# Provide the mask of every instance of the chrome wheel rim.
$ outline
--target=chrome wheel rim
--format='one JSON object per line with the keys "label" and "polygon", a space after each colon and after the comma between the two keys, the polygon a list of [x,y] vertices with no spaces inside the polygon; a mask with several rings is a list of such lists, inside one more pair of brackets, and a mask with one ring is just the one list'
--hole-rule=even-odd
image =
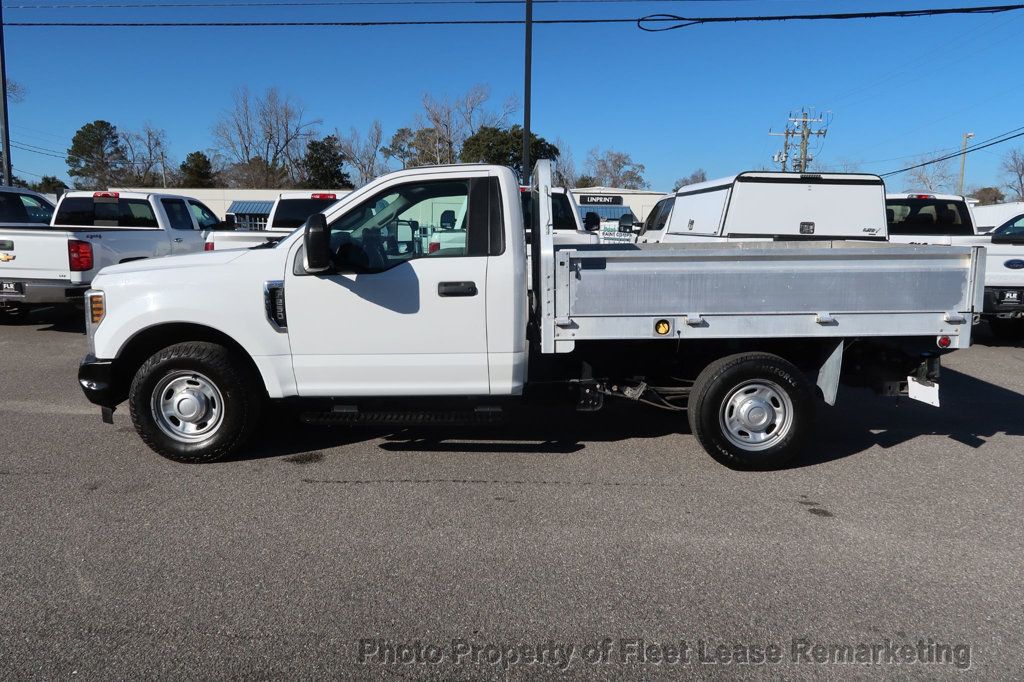
{"label": "chrome wheel rim", "polygon": [[793,424],[793,404],[786,391],[774,382],[763,380],[752,380],[737,386],[723,400],[720,411],[720,424],[723,434],[730,443],[746,451],[761,451],[771,448],[785,438]]}
{"label": "chrome wheel rim", "polygon": [[159,429],[167,436],[179,442],[192,443],[204,440],[215,434],[223,423],[224,401],[219,388],[206,376],[196,372],[181,370],[170,373],[161,379],[152,392],[151,407],[153,417]]}

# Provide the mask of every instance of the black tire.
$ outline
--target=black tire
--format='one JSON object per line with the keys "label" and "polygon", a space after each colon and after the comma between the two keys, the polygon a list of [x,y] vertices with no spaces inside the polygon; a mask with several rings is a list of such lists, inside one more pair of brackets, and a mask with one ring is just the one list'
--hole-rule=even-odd
{"label": "black tire", "polygon": [[1008,341],[1019,341],[1024,339],[1024,318],[994,318],[989,318],[990,327],[992,332],[997,338]]}
{"label": "black tire", "polygon": [[[702,371],[695,382],[688,400],[688,418],[692,433],[708,453],[719,462],[734,469],[753,470],[777,469],[786,465],[800,454],[812,430],[815,402],[813,388],[807,377],[790,362],[772,354],[757,352],[749,352],[725,357],[710,364]],[[763,419],[763,428],[745,430],[726,426],[727,421],[735,427],[740,424],[740,414],[755,419]],[[761,444],[754,441],[759,437],[766,439]],[[748,441],[744,441],[743,433],[747,434]]]}
{"label": "black tire", "polygon": [[[135,428],[144,442],[154,451],[171,460],[187,463],[202,463],[219,461],[238,451],[255,431],[265,398],[262,384],[250,367],[225,347],[210,342],[186,342],[170,346],[155,353],[136,372],[130,387],[129,402],[131,417]],[[179,418],[177,428],[173,423],[175,417],[160,417],[169,396],[183,396],[190,391],[192,396],[201,391],[213,392],[213,398],[201,397],[202,407],[196,413],[212,417],[205,423],[200,416],[192,418],[199,424],[183,423]],[[195,426],[201,433],[172,436],[175,430]],[[159,399],[153,394],[159,390],[164,397]],[[175,393],[174,385],[182,386],[183,390]],[[190,381],[196,385],[195,389],[188,385]],[[212,429],[206,433],[200,431],[204,428]],[[160,386],[172,381],[172,386]]]}

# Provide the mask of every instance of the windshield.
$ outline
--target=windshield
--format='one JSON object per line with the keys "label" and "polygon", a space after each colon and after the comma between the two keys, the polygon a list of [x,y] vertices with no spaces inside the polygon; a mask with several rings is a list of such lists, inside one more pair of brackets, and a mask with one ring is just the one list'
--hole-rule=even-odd
{"label": "windshield", "polygon": [[280,199],[274,213],[272,228],[287,229],[293,229],[302,225],[312,214],[321,212],[336,202],[336,199]]}
{"label": "windshield", "polygon": [[973,236],[974,230],[965,201],[959,200],[944,200],[933,198],[896,198],[886,200],[888,228],[890,235],[932,235],[955,236]]}
{"label": "windshield", "polygon": [[638,222],[636,216],[629,207],[620,205],[614,206],[604,206],[586,205],[579,208],[581,218],[585,218],[586,213],[591,212],[595,213],[600,217],[602,221],[618,221],[624,215],[629,215],[632,222]]}

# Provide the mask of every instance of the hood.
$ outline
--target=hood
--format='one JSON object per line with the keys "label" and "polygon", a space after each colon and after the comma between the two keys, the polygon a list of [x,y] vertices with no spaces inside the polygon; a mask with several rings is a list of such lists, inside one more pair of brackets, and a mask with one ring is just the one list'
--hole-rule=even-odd
{"label": "hood", "polygon": [[147,259],[143,259],[105,267],[101,270],[100,275],[116,275],[170,269],[217,266],[229,263],[246,254],[246,250],[240,249],[238,250],[214,251]]}

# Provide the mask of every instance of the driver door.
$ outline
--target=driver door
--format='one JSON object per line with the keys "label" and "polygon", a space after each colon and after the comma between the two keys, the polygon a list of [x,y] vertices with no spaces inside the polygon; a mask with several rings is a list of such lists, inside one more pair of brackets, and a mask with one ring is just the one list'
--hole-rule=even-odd
{"label": "driver door", "polygon": [[353,206],[345,206],[328,214],[334,267],[325,273],[309,274],[304,271],[302,239],[292,245],[285,281],[287,325],[298,392],[300,396],[484,395],[489,393],[485,291],[490,246],[489,201],[497,201],[497,181],[484,171],[475,173],[426,171],[420,176],[399,178]]}

